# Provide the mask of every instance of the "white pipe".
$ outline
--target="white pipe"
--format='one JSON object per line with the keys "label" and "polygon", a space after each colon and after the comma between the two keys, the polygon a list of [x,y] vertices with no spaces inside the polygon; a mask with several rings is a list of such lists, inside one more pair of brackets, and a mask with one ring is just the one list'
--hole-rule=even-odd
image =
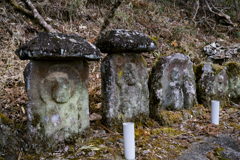
{"label": "white pipe", "polygon": [[134,123],[130,122],[126,122],[128,123],[123,123],[123,127],[124,143],[124,148],[125,158],[128,160],[134,160],[135,158],[135,144],[134,127]]}
{"label": "white pipe", "polygon": [[219,101],[217,101],[213,100],[212,102],[211,100],[211,122],[216,125],[219,125],[219,105],[220,107],[219,103],[220,105]]}

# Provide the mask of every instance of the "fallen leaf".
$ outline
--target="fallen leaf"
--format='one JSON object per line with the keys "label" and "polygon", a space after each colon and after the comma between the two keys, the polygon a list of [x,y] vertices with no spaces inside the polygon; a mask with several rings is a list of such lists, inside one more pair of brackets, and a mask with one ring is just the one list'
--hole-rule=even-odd
{"label": "fallen leaf", "polygon": [[175,39],[171,44],[172,45],[175,47],[178,47],[178,45]]}
{"label": "fallen leaf", "polygon": [[96,113],[92,113],[89,117],[90,122],[91,121],[95,121],[103,119],[102,118],[102,116]]}

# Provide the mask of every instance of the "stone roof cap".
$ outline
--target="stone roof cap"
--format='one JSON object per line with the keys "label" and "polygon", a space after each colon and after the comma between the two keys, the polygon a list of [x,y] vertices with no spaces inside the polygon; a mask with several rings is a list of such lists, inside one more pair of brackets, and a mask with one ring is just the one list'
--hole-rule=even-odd
{"label": "stone roof cap", "polygon": [[120,29],[116,29],[109,31],[104,35],[99,38],[95,43],[96,46],[104,53],[137,53],[153,51],[153,50],[157,49],[157,46],[155,42],[151,39],[145,35],[137,31],[133,31]]}
{"label": "stone roof cap", "polygon": [[92,60],[97,60],[101,58],[101,53],[99,49],[90,43],[86,41],[81,37],[76,35],[60,33],[53,33],[41,32],[33,39],[24,44],[18,49],[15,52],[21,60],[31,59],[42,60],[47,60],[45,59],[54,60],[75,60],[79,59]]}

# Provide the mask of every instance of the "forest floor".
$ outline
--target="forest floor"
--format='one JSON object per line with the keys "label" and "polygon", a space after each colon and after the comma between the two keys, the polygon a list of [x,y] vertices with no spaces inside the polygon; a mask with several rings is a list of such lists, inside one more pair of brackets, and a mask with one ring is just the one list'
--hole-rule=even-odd
{"label": "forest floor", "polygon": [[[204,46],[221,39],[227,44],[240,43],[240,38],[232,36],[224,32],[217,35],[213,33],[200,22],[196,25],[187,14],[184,14],[184,9],[179,6],[163,1],[157,3],[149,1],[142,1],[124,0],[121,5],[117,10],[113,19],[107,29],[107,30],[119,28],[139,31],[155,39],[158,44],[158,49],[151,53],[144,53],[142,54],[147,62],[149,73],[156,59],[161,56],[179,52],[190,56],[192,62],[196,65],[207,59],[202,50]],[[203,106],[204,114],[192,118],[169,126],[161,126],[152,119],[152,125],[144,125],[136,124],[135,130],[136,142],[136,159],[173,159],[184,153],[193,142],[200,141],[205,137],[214,136],[221,134],[227,134],[233,137],[240,142],[240,106],[228,105],[220,109],[220,122],[219,126],[211,124],[210,117],[210,109]],[[39,32],[44,31],[35,20],[17,11],[6,0],[0,0],[0,97],[0,112],[10,119],[25,132],[27,119],[26,112],[26,104],[28,100],[25,90],[24,83],[23,71],[26,65],[29,61],[21,61],[14,53],[18,47],[34,37]],[[92,4],[87,5],[86,1],[68,1],[64,0],[60,1],[50,0],[46,4],[41,1],[35,1],[34,4],[40,13],[52,27],[60,32],[80,35],[86,40],[92,43],[95,41],[108,10],[106,6],[99,7]],[[76,158],[81,159],[114,159],[117,157],[124,157],[123,152],[122,133],[113,133],[97,121],[91,121],[90,136],[86,136],[83,140],[76,140],[75,144],[66,144],[65,149],[59,152],[53,153],[45,153],[39,156],[42,158],[51,159],[55,157],[64,157],[67,159],[72,159]],[[101,60],[97,62],[89,62],[90,66],[89,79],[89,100],[90,114],[94,113],[101,114],[102,110],[101,103],[101,77],[100,70]],[[18,158],[27,159],[30,155],[22,149]],[[19,4],[26,7],[22,1],[18,0]],[[103,52],[103,57],[107,56]]]}

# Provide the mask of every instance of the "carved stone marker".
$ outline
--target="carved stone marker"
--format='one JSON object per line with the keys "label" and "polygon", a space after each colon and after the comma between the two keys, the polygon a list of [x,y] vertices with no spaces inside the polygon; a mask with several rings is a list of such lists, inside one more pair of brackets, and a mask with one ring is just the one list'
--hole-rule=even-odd
{"label": "carved stone marker", "polygon": [[89,113],[88,90],[88,63],[84,60],[97,60],[101,58],[100,50],[93,45],[86,41],[81,36],[67,34],[53,33],[40,33],[33,39],[20,47],[16,52],[20,59],[24,60],[26,59],[30,59],[30,61],[25,69],[24,73],[26,90],[29,98],[27,106],[28,124],[28,134],[31,139],[46,139],[58,142],[65,140],[81,132],[89,126]]}
{"label": "carved stone marker", "polygon": [[158,115],[161,111],[166,109],[169,110],[179,110],[185,108],[189,108],[193,107],[196,103],[196,97],[195,76],[193,70],[193,65],[188,56],[178,53],[176,53],[168,56],[160,57],[158,61],[155,66],[153,66],[151,74],[149,79],[150,109],[150,115],[152,118],[159,119]]}
{"label": "carved stone marker", "polygon": [[113,131],[122,131],[122,123],[127,121],[134,122],[142,122],[149,117],[149,104],[148,97],[149,99],[148,82],[148,73],[146,63],[140,53],[143,52],[147,52],[153,50],[157,48],[156,43],[145,35],[136,31],[122,30],[110,30],[106,34],[96,41],[96,46],[104,53],[109,53],[102,62],[101,70],[102,84],[102,95],[103,117],[103,123]]}
{"label": "carved stone marker", "polygon": [[234,102],[235,103],[240,104],[240,63],[236,62],[229,62],[225,65],[227,70],[228,75],[229,89],[229,96],[230,100]]}
{"label": "carved stone marker", "polygon": [[195,68],[196,72],[197,93],[198,102],[206,107],[210,107],[211,105],[211,100],[216,100],[220,101],[220,104],[223,108],[227,102],[229,98],[228,95],[229,95],[228,78],[226,67],[215,64],[207,63],[201,63]]}

